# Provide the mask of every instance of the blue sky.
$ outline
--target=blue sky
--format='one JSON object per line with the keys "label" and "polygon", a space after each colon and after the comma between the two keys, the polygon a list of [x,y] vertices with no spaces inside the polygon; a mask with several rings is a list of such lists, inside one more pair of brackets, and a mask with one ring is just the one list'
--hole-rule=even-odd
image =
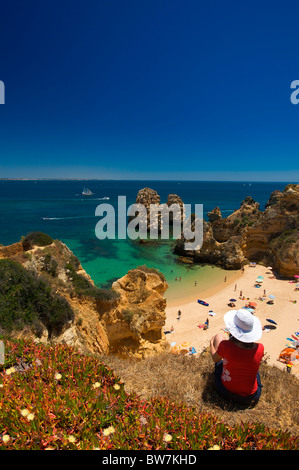
{"label": "blue sky", "polygon": [[299,181],[299,106],[291,103],[291,82],[299,78],[299,53],[298,2],[221,0],[119,0],[23,1],[11,0],[1,4],[0,31],[0,78],[5,84],[5,105],[0,105],[0,177],[45,177],[140,179],[199,179]]}

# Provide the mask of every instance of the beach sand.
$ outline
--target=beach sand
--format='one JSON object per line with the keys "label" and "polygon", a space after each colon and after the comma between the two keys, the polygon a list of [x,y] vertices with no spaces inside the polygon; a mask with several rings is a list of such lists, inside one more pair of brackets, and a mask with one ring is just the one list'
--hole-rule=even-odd
{"label": "beach sand", "polygon": [[[272,272],[265,267],[257,265],[255,267],[245,266],[244,272],[240,271],[232,276],[228,276],[227,282],[223,282],[222,286],[218,284],[203,293],[198,294],[199,287],[194,285],[194,295],[177,302],[169,302],[166,309],[166,320],[164,331],[169,331],[173,326],[174,332],[166,334],[167,340],[170,344],[174,342],[178,345],[188,341],[196,350],[197,354],[208,347],[211,337],[217,333],[221,333],[227,338],[227,333],[223,331],[225,327],[223,316],[227,311],[232,310],[228,305],[230,298],[237,299],[235,303],[237,309],[244,307],[247,302],[239,298],[241,289],[244,297],[257,304],[254,315],[259,318],[263,327],[272,324],[266,320],[271,319],[277,322],[276,329],[264,330],[262,337],[259,341],[264,345],[268,364],[276,366],[281,369],[286,370],[286,366],[277,359],[282,350],[292,342],[286,338],[291,338],[299,329],[299,291],[295,291],[295,284],[287,280],[274,279]],[[257,276],[264,276],[261,288],[254,287]],[[292,374],[299,376],[299,363],[292,367]],[[209,318],[209,327],[206,331],[197,326],[204,323]],[[270,294],[275,296],[274,305],[267,304]],[[209,306],[200,305],[197,301],[198,297],[207,302]],[[265,288],[267,295],[262,302],[258,297],[263,297]],[[181,319],[177,320],[179,309],[181,313]],[[217,314],[213,316],[209,314],[211,310]],[[297,299],[297,303],[290,302]]]}

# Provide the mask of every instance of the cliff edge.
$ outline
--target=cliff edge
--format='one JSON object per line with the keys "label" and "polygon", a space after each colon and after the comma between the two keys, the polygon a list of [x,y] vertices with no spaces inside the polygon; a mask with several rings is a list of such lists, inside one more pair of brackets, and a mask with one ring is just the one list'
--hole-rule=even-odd
{"label": "cliff edge", "polygon": [[82,267],[79,260],[65,244],[58,240],[53,240],[45,234],[36,233],[29,235],[19,242],[9,246],[0,247],[0,267],[5,275],[0,279],[1,289],[0,302],[3,306],[0,318],[0,332],[18,338],[26,338],[45,343],[63,343],[77,347],[82,353],[101,354],[111,354],[141,358],[159,352],[167,350],[168,344],[163,332],[166,302],[163,296],[168,286],[162,274],[153,269],[148,269],[144,266],[130,271],[123,277],[114,283],[111,289],[101,289],[95,286],[92,280]]}

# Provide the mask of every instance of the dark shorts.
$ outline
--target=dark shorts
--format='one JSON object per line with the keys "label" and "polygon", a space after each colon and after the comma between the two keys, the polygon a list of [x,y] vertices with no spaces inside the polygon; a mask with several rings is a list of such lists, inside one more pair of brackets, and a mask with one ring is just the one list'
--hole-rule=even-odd
{"label": "dark shorts", "polygon": [[235,394],[226,389],[223,384],[221,378],[223,366],[223,361],[220,361],[215,364],[215,371],[214,373],[216,390],[221,396],[227,399],[233,400],[235,402],[248,405],[259,400],[261,393],[262,386],[259,373],[257,373],[257,382],[258,386],[256,391],[253,395],[245,396]]}

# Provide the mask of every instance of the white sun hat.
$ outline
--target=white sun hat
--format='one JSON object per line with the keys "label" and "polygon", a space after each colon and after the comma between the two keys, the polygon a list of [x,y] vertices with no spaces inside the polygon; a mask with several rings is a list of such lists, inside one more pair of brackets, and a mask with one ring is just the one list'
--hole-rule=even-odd
{"label": "white sun hat", "polygon": [[246,309],[241,309],[239,310],[232,310],[228,312],[224,315],[224,320],[227,328],[230,333],[237,339],[242,342],[249,343],[256,341],[261,338],[262,334],[262,327],[259,319],[253,315]]}

